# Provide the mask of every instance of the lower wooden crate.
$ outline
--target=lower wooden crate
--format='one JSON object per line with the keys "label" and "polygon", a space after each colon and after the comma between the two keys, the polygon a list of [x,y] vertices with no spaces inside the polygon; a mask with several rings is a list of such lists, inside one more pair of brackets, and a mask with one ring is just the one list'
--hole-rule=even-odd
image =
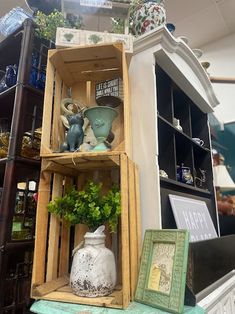
{"label": "lower wooden crate", "polygon": [[[96,153],[78,154],[72,155],[68,153],[56,158],[43,158],[42,163],[42,170],[40,179],[36,225],[35,246],[31,296],[35,299],[41,299],[117,308],[126,308],[133,299],[137,282],[140,254],[141,239],[140,230],[140,223],[138,170],[135,164],[128,158],[126,154],[108,153]],[[79,297],[73,294],[69,286],[69,281],[68,277],[71,263],[71,252],[83,239],[84,234],[87,230],[85,225],[76,225],[75,228],[69,226],[63,221],[53,214],[48,214],[47,205],[50,200],[62,195],[68,186],[76,184],[79,190],[83,188],[86,183],[89,179],[94,179],[103,183],[102,188],[107,191],[112,183],[116,183],[120,184],[122,212],[118,226],[116,236],[111,236],[107,231],[106,236],[106,245],[113,250],[116,257],[118,276],[117,286],[112,294],[106,297],[94,298],[87,298]]]}

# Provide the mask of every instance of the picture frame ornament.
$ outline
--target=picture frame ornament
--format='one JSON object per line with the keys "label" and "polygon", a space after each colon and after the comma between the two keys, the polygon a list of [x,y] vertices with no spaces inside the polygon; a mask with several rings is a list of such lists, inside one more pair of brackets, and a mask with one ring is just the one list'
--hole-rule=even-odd
{"label": "picture frame ornament", "polygon": [[136,292],[135,297],[135,301],[173,313],[179,314],[183,312],[185,292],[187,267],[189,240],[189,232],[186,230],[171,230],[166,229],[162,230],[146,230],[143,244],[140,268]]}

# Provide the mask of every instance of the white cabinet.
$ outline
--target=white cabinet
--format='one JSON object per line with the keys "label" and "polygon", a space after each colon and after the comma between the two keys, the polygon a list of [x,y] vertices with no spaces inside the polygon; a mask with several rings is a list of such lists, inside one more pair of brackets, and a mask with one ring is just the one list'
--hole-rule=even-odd
{"label": "white cabinet", "polygon": [[[139,165],[140,175],[142,222],[143,236],[145,230],[151,228],[173,228],[174,222],[169,202],[168,195],[172,190],[179,195],[205,200],[208,205],[211,216],[216,228],[218,227],[218,218],[215,203],[211,159],[209,130],[207,120],[207,113],[211,112],[218,102],[207,74],[190,48],[182,41],[174,37],[173,37],[164,26],[138,37],[134,42],[134,51],[129,70],[131,98],[132,124],[133,159]],[[208,185],[204,190],[197,187],[195,183],[191,186],[177,182],[177,166],[184,160],[190,164],[192,172],[201,165],[208,171]],[[198,137],[195,130],[200,133],[200,124],[205,128],[204,135],[207,139],[207,146],[204,150],[196,147],[191,137]],[[169,171],[169,180],[159,179],[159,170],[162,162]],[[173,125],[173,118],[178,116],[185,125],[184,132],[179,132]]]}

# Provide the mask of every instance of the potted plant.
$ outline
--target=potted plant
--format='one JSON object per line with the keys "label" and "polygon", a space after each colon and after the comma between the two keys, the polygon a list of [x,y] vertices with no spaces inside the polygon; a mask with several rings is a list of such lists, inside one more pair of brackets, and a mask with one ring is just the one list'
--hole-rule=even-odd
{"label": "potted plant", "polygon": [[117,186],[113,186],[106,195],[102,195],[102,184],[90,181],[82,191],[78,191],[73,187],[62,197],[57,198],[48,204],[48,208],[49,212],[59,215],[70,224],[74,225],[79,223],[86,224],[91,232],[87,232],[84,237],[85,241],[73,250],[73,261],[70,276],[70,284],[74,294],[85,297],[91,297],[104,296],[112,293],[116,283],[116,269],[115,260],[113,252],[105,247],[105,236],[103,232],[105,227],[103,225],[107,223],[111,232],[115,232],[119,216],[121,212],[120,199],[120,192]]}
{"label": "potted plant", "polygon": [[[66,19],[61,12],[55,9],[55,10],[48,15],[38,10],[35,16],[35,21],[37,25],[36,32],[36,33],[38,37],[46,39],[55,42],[56,34],[57,27],[71,28],[80,29],[82,26],[82,17],[80,16],[73,16],[73,20]],[[71,40],[71,35],[69,36],[70,40]]]}

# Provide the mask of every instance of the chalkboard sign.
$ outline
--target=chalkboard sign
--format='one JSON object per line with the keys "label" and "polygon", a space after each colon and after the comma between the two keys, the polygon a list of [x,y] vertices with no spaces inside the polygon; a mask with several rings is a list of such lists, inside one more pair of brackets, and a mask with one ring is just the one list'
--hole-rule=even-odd
{"label": "chalkboard sign", "polygon": [[217,234],[208,210],[207,206],[205,202],[189,198],[179,196],[175,195],[169,195],[171,205],[176,223],[178,229],[185,229],[189,230],[190,234],[190,242],[195,242],[208,239],[216,238]]}
{"label": "chalkboard sign", "polygon": [[115,78],[117,79],[107,80],[96,84],[95,93],[95,97],[98,98],[102,96],[115,96],[120,98],[123,99],[123,84],[121,79],[119,78]]}

